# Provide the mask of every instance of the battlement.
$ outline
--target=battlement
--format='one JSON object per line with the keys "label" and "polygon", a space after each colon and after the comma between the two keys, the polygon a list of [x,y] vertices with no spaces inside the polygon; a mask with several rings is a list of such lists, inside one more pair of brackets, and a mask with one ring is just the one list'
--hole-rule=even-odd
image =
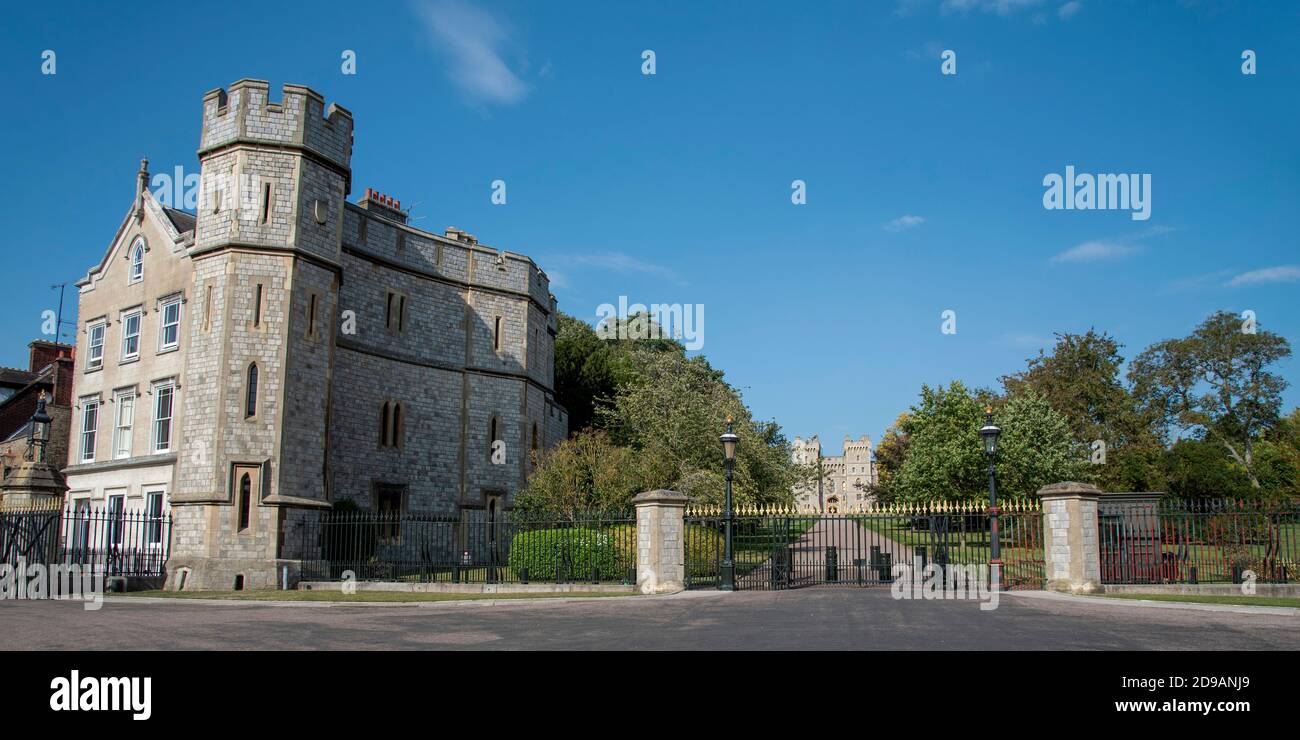
{"label": "battlement", "polygon": [[280,102],[271,102],[269,98],[269,82],[262,80],[242,79],[231,84],[228,90],[220,88],[209,91],[204,97],[203,120],[199,154],[235,143],[267,143],[282,146],[297,146],[312,152],[346,171],[350,168],[354,119],[349,111],[335,103],[325,108],[324,98],[312,89],[300,85],[284,84]]}

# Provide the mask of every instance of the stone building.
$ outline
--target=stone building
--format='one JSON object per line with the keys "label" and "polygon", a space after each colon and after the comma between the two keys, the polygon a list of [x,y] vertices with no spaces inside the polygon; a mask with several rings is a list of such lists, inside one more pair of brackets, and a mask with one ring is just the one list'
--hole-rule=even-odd
{"label": "stone building", "polygon": [[807,440],[796,437],[792,445],[792,458],[797,463],[813,466],[820,474],[810,483],[797,486],[794,491],[795,503],[798,508],[809,508],[828,513],[835,513],[868,504],[874,500],[870,490],[877,482],[877,471],[870,438],[865,434],[856,441],[846,434],[843,445],[843,454],[839,456],[822,456],[819,437],[814,435]]}
{"label": "stone building", "polygon": [[103,260],[80,283],[77,414],[72,435],[73,464],[66,471],[73,504],[171,511],[173,519],[169,588],[216,589],[268,587],[278,583],[280,568],[316,556],[306,532],[321,511],[346,498],[371,511],[423,513],[453,518],[508,509],[531,469],[533,454],[567,436],[567,413],[553,399],[553,353],[558,314],[546,274],[525,255],[490,248],[458,228],[437,235],[411,227],[399,201],[369,189],[358,203],[346,201],[352,187],[353,114],[306,87],[285,84],[280,102],[271,102],[267,82],[245,79],[204,96],[199,150],[200,176],[197,214],[165,208],[148,192],[146,162],[138,176],[135,200]]}

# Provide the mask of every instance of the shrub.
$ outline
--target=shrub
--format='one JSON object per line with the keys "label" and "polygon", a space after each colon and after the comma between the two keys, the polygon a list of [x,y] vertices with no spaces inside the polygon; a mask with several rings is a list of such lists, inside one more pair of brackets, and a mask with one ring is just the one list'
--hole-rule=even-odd
{"label": "shrub", "polygon": [[685,527],[686,566],[686,576],[698,578],[717,576],[724,549],[724,537],[721,532],[710,527],[694,524],[690,524]]}
{"label": "shrub", "polygon": [[587,581],[595,577],[601,580],[625,580],[635,565],[634,542],[625,542],[628,538],[622,531],[630,528],[625,526],[600,530],[588,528],[563,528],[523,531],[516,534],[511,542],[508,564],[518,577],[524,577],[525,572],[529,581]]}

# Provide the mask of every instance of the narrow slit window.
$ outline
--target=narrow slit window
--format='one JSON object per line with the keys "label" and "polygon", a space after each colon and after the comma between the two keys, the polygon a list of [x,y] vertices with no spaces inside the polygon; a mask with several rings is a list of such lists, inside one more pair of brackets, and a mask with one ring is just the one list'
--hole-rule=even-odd
{"label": "narrow slit window", "polygon": [[316,333],[316,324],[318,297],[314,292],[309,299],[307,333],[307,337],[314,337]]}
{"label": "narrow slit window", "polygon": [[392,410],[392,414],[390,440],[391,446],[400,449],[402,446],[402,421],[403,410],[401,403],[395,403]]}
{"label": "narrow slit window", "polygon": [[238,530],[241,532],[248,529],[250,522],[252,490],[251,489],[251,478],[249,473],[244,473],[240,480],[239,491],[239,509]]}
{"label": "narrow slit window", "polygon": [[494,351],[501,351],[502,345],[503,318],[499,316],[495,318],[494,327]]}
{"label": "narrow slit window", "polygon": [[261,324],[263,291],[263,287],[260,283],[255,286],[253,305],[253,328],[260,328]]}
{"label": "narrow slit window", "polygon": [[268,223],[269,219],[271,192],[271,185],[268,181],[263,187],[262,201],[261,218],[261,223],[264,224]]}
{"label": "narrow slit window", "polygon": [[258,368],[255,362],[249,366],[247,376],[246,401],[246,418],[251,418],[256,416],[257,411],[258,389]]}

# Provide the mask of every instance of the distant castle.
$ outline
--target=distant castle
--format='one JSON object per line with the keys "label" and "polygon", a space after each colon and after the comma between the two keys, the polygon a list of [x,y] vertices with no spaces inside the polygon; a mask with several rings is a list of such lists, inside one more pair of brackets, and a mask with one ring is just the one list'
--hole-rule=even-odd
{"label": "distant castle", "polygon": [[846,434],[841,456],[822,457],[819,436],[814,435],[806,441],[797,436],[793,442],[792,459],[797,463],[820,466],[821,475],[810,483],[798,486],[794,490],[795,505],[800,508],[812,508],[829,513],[835,513],[842,509],[864,505],[872,501],[871,489],[877,481],[876,463],[872,451],[872,440],[865,434],[856,441]]}

